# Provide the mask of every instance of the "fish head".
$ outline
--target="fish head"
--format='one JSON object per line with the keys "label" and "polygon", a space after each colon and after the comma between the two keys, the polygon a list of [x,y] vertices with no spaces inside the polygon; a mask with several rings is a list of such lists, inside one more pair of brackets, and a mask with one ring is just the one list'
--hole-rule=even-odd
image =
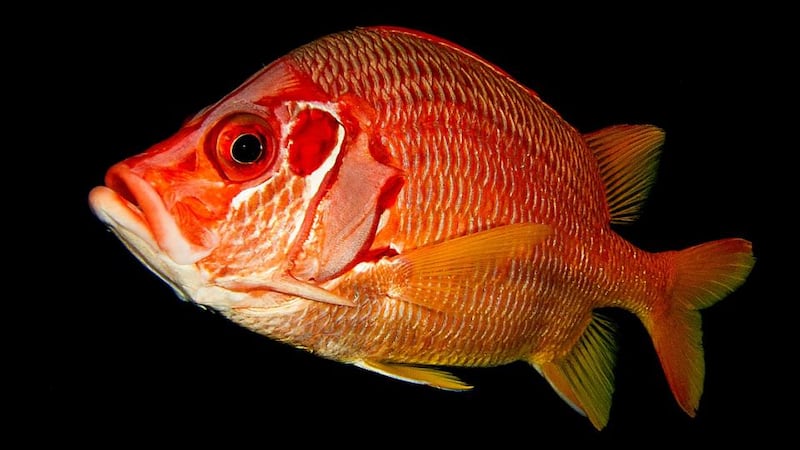
{"label": "fish head", "polygon": [[369,249],[381,214],[401,185],[399,171],[389,164],[385,153],[369,131],[371,111],[365,102],[352,98],[330,98],[307,76],[297,71],[286,57],[262,69],[229,95],[187,121],[177,133],[140,154],[113,165],[106,174],[104,186],[95,187],[88,196],[91,209],[143,263],[174,288],[180,297],[222,310],[241,304],[279,305],[289,300],[314,300],[338,304],[350,304],[318,286],[352,268]]}

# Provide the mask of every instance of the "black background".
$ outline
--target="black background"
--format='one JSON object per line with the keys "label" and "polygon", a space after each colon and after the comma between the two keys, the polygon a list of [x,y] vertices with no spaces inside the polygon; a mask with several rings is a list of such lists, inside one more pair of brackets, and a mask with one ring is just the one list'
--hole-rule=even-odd
{"label": "black background", "polygon": [[[10,389],[32,407],[22,421],[45,431],[31,436],[104,443],[130,439],[248,440],[260,447],[322,443],[360,446],[458,444],[534,447],[539,445],[717,443],[743,438],[778,440],[793,417],[777,409],[792,402],[782,363],[793,355],[779,319],[789,314],[797,292],[777,287],[778,256],[791,245],[780,218],[795,206],[785,171],[797,146],[783,139],[790,134],[792,118],[788,68],[797,51],[789,47],[784,11],[543,8],[535,5],[524,11],[500,4],[433,12],[406,4],[362,9],[298,4],[281,11],[230,4],[173,12],[131,5],[121,9],[48,11],[74,18],[61,21],[39,51],[28,52],[16,73],[31,82],[22,121],[35,129],[22,140],[28,159],[15,172],[43,163],[49,169],[24,187],[48,187],[47,201],[33,200],[24,231],[35,230],[37,252],[27,252],[22,271],[35,279],[22,315],[6,318],[28,330],[16,336],[26,360],[20,373],[27,383]],[[466,393],[451,393],[400,382],[316,357],[243,330],[211,312],[178,300],[167,286],[141,266],[91,214],[85,197],[111,164],[143,150],[177,130],[183,120],[233,89],[258,69],[296,47],[328,33],[378,23],[416,28],[455,42],[493,62],[530,87],[582,132],[618,123],[652,123],[666,129],[667,138],[657,181],[639,222],[618,230],[638,246],[651,251],[677,249],[717,238],[740,236],[753,241],[758,262],[747,284],[703,314],[707,369],[705,392],[696,419],[688,418],[673,400],[643,326],[626,313],[613,313],[620,326],[616,388],[609,426],[600,433],[562,402],[534,370],[522,362],[498,368],[452,370],[476,389]],[[41,153],[42,136],[51,150]]]}

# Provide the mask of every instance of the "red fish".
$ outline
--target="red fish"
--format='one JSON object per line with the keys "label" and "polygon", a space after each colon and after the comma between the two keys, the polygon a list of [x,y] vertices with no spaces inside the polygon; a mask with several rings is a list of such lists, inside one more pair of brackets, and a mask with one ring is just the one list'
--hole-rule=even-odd
{"label": "red fish", "polygon": [[453,391],[471,388],[441,366],[495,366],[522,360],[531,364],[568,403],[600,429],[608,422],[613,389],[614,341],[612,324],[595,310],[616,306],[634,313],[649,331],[675,399],[687,414],[694,415],[703,390],[704,368],[700,310],[717,302],[744,282],[754,263],[750,242],[736,238],[713,241],[678,251],[647,253],[616,234],[611,224],[634,221],[653,181],[664,132],[652,125],[617,125],[587,134],[579,133],[533,92],[493,65],[457,45],[417,31],[376,26],[326,36],[297,49],[261,70],[230,94],[190,119],[174,136],[108,169],[104,185],[90,191],[90,207],[139,259],[185,299],[216,309],[233,321],[256,332],[325,357],[400,379]]}

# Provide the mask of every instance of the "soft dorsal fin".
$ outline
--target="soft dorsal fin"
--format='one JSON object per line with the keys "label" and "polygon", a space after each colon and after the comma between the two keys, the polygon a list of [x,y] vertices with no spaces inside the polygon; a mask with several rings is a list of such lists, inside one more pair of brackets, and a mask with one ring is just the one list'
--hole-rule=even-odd
{"label": "soft dorsal fin", "polygon": [[660,153],[660,148],[664,141],[664,132],[660,128],[650,125],[616,125],[583,135],[585,140],[596,156],[604,184],[612,223],[630,223],[638,217],[640,208],[645,199],[654,181]]}
{"label": "soft dorsal fin", "polygon": [[613,371],[616,354],[613,336],[614,328],[612,323],[595,313],[582,336],[573,348],[563,357],[547,362],[539,362],[533,357],[530,362],[548,381],[560,396],[577,411],[587,416],[596,429],[602,429],[608,421],[614,387],[614,376]]}

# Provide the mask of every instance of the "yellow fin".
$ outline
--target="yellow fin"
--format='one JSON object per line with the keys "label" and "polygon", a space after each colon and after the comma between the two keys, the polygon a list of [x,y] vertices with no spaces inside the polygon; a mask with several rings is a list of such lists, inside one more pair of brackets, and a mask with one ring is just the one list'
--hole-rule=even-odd
{"label": "yellow fin", "polygon": [[466,384],[451,373],[431,368],[400,364],[383,363],[367,360],[360,360],[353,363],[358,367],[375,372],[397,379],[418,384],[423,384],[437,388],[446,390],[459,391],[469,390],[473,387]]}
{"label": "yellow fin", "polygon": [[560,396],[577,411],[585,415],[597,429],[602,429],[608,421],[614,387],[615,344],[613,338],[614,328],[610,322],[595,314],[580,339],[568,354],[561,358],[540,364],[531,362],[548,381]]}
{"label": "yellow fin", "polygon": [[396,257],[393,262],[397,264],[394,275],[393,289],[390,294],[395,299],[415,304],[439,311],[451,311],[460,307],[462,299],[496,276],[495,269],[511,260],[530,256],[534,247],[553,232],[548,225],[525,223],[507,225],[449,240],[436,244],[418,248]]}
{"label": "yellow fin", "polygon": [[601,175],[605,185],[606,195],[612,223],[630,223],[638,217],[640,208],[645,199],[654,181],[661,147],[664,141],[664,132],[660,128],[650,125],[619,125],[609,127],[584,135],[584,139],[594,152],[599,164]]}
{"label": "yellow fin", "polygon": [[673,264],[672,286],[666,291],[670,294],[664,307],[656,309],[642,318],[646,328],[649,332],[674,397],[684,411],[694,418],[702,395],[705,372],[705,365],[703,352],[700,309],[708,307],[722,299],[743,284],[755,264],[751,242],[742,239],[730,238],[704,243],[681,251],[663,253]]}

